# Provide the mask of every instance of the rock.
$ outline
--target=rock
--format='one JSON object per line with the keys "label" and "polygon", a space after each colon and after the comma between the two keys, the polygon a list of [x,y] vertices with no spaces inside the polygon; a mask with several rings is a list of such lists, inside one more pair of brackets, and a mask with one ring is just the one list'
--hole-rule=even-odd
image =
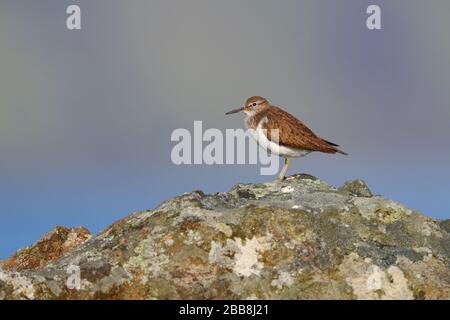
{"label": "rock", "polygon": [[58,226],[44,235],[43,238],[32,245],[26,248],[21,249],[6,260],[1,263],[2,268],[8,270],[13,270],[17,271],[42,268],[52,261],[53,261],[59,258],[64,254],[70,251],[87,240],[91,235],[87,229],[81,227],[73,228],[66,228]]}
{"label": "rock", "polygon": [[440,226],[445,230],[450,233],[450,219],[446,220],[440,222]]}
{"label": "rock", "polygon": [[372,194],[370,190],[366,184],[363,180],[352,180],[345,182],[340,188],[339,186],[338,191],[345,193],[349,193],[357,196],[364,197],[372,197]]}
{"label": "rock", "polygon": [[[369,197],[368,188],[351,182],[338,189],[320,180],[297,176],[280,183],[238,184],[228,192],[207,195],[200,191],[184,194],[164,202],[154,210],[139,212],[118,221],[105,230],[60,255],[57,247],[36,246],[32,261],[26,268],[0,268],[0,298],[5,299],[274,299],[450,299],[450,236],[448,231],[436,221],[398,203],[379,196]],[[48,263],[48,256],[55,257],[59,255],[58,259]],[[53,249],[59,254],[49,254]]]}

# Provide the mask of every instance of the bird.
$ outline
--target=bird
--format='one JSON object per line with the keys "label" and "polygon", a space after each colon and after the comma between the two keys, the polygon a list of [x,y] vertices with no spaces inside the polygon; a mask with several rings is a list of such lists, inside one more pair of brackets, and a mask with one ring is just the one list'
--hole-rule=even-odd
{"label": "bird", "polygon": [[339,145],[324,139],[318,136],[301,121],[281,108],[270,104],[268,100],[260,96],[253,96],[246,100],[244,106],[227,112],[226,115],[238,113],[245,113],[245,125],[247,129],[252,129],[253,135],[258,144],[272,153],[284,158],[284,165],[280,171],[277,178],[278,181],[283,181],[288,170],[292,158],[302,157],[312,152],[323,152],[321,153],[349,155],[340,149]]}

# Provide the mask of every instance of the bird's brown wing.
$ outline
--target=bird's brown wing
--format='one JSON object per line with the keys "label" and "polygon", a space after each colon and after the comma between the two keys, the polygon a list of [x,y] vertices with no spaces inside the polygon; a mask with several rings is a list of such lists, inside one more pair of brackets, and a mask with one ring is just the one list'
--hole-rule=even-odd
{"label": "bird's brown wing", "polygon": [[319,137],[311,130],[299,120],[290,114],[277,107],[272,106],[265,112],[266,119],[264,128],[267,129],[267,136],[269,140],[275,140],[271,133],[271,129],[279,129],[278,134],[278,144],[302,150],[318,151],[328,153],[341,152],[334,145]]}

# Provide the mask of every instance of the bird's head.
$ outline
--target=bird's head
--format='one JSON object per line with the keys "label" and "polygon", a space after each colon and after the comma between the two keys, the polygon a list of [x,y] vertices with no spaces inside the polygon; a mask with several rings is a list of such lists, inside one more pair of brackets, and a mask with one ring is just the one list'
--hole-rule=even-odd
{"label": "bird's head", "polygon": [[248,99],[247,99],[243,107],[238,108],[230,111],[225,114],[227,115],[242,112],[246,113],[247,116],[255,114],[261,111],[269,106],[269,102],[264,98],[259,96],[254,96]]}

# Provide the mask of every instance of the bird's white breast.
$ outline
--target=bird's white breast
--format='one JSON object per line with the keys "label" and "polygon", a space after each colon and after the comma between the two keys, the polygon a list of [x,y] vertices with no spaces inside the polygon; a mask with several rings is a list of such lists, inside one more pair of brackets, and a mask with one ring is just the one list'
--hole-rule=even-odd
{"label": "bird's white breast", "polygon": [[258,143],[261,146],[265,149],[270,151],[270,152],[280,156],[289,157],[301,157],[305,155],[310,153],[311,151],[307,150],[303,150],[280,145],[268,139],[266,135],[267,130],[264,128],[264,124],[267,120],[267,118],[263,118],[258,124],[256,128],[252,132],[253,137]]}

